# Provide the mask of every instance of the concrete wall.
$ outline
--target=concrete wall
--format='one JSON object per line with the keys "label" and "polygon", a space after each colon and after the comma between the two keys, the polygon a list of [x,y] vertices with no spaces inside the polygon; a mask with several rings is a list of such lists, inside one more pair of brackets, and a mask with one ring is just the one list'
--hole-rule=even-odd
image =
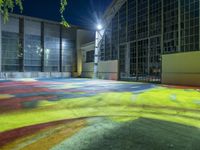
{"label": "concrete wall", "polygon": [[83,63],[82,68],[82,70],[81,77],[88,78],[92,78],[94,74],[94,63],[92,62],[90,63]]}
{"label": "concrete wall", "polygon": [[19,78],[44,78],[59,77],[57,78],[62,77],[67,77],[65,78],[71,77],[71,73],[63,72],[0,72],[0,79],[4,79]]}
{"label": "concrete wall", "polygon": [[83,53],[82,55],[82,47],[83,45],[91,42],[94,41],[95,37],[95,32],[93,31],[89,31],[81,29],[80,29],[78,30],[77,31],[77,76],[81,76],[82,70],[82,62],[83,62],[82,57]]}
{"label": "concrete wall", "polygon": [[93,42],[87,43],[83,45],[82,44],[81,50],[82,54],[81,59],[82,57],[82,68],[81,77],[88,78],[92,78],[94,75],[94,62],[86,62],[86,54],[87,52],[95,49],[95,45],[94,40]]}
{"label": "concrete wall", "polygon": [[[116,60],[112,61],[100,61],[98,64],[98,78],[100,79],[117,80],[118,80],[118,61]],[[94,63],[83,63],[83,69],[82,74],[81,76],[83,77],[92,78],[94,74]]]}
{"label": "concrete wall", "polygon": [[98,65],[98,77],[101,79],[118,80],[118,62],[117,60],[113,60],[111,61],[100,61]]}
{"label": "concrete wall", "polygon": [[162,83],[167,84],[183,85],[200,86],[200,53],[199,51],[197,52],[191,52],[174,54],[164,55],[162,57]]}
{"label": "concrete wall", "polygon": [[[117,80],[118,80],[118,61],[116,60],[112,60],[110,61],[99,61],[98,64],[98,78],[100,79]],[[81,49],[82,53],[82,70],[81,77],[83,77],[92,78],[94,75],[94,62],[86,62],[86,54],[87,52],[95,49],[95,42],[93,41],[94,42],[87,43],[83,45],[82,45]]]}

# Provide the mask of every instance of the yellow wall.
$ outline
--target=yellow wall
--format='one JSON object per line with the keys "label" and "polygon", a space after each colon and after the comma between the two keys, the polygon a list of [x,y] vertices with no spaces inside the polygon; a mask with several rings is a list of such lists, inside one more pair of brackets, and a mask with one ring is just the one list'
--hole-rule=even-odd
{"label": "yellow wall", "polygon": [[173,54],[163,55],[162,58],[162,82],[165,84],[170,84],[187,85],[200,86],[200,53],[199,51],[197,52],[192,52]]}
{"label": "yellow wall", "polygon": [[81,76],[84,77],[88,78],[92,78],[94,73],[94,63],[83,63],[82,68],[82,72]]}
{"label": "yellow wall", "polygon": [[83,62],[82,57],[83,53],[82,55],[82,48],[81,50],[82,45],[87,44],[85,43],[89,43],[93,41],[94,41],[95,37],[95,32],[93,31],[91,31],[80,29],[78,30],[77,31],[77,44],[76,42],[77,46],[76,44],[77,52],[77,71],[76,76],[80,76],[82,72],[82,62]]}
{"label": "yellow wall", "polygon": [[117,60],[113,60],[111,61],[100,61],[98,65],[98,77],[101,79],[118,80],[118,62]]}
{"label": "yellow wall", "polygon": [[[98,78],[103,79],[114,80],[118,80],[118,61],[116,60],[112,60],[114,61],[100,61],[98,64]],[[92,78],[94,74],[94,63],[83,63],[82,68],[83,68],[82,70],[82,74],[81,76],[83,77]]]}

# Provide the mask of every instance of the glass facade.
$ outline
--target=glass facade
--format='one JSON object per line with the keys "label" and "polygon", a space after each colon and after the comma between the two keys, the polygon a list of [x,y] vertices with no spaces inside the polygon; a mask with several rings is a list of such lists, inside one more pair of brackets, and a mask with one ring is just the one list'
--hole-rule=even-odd
{"label": "glass facade", "polygon": [[161,4],[162,6],[162,0],[149,0],[149,36],[151,36],[160,35],[161,33],[162,13]]}
{"label": "glass facade", "polygon": [[164,48],[163,52],[166,53],[173,53],[178,51],[178,40],[179,32],[178,28],[179,24],[178,20],[179,18],[179,12],[178,5],[179,7],[178,0],[163,0],[163,25],[164,31],[163,35],[164,43]]}
{"label": "glass facade", "polygon": [[24,56],[25,60],[24,58],[25,71],[41,71],[41,49],[42,51],[41,46],[41,37],[36,35],[25,35],[25,43],[24,52],[25,58]]}
{"label": "glass facade", "polygon": [[120,44],[126,42],[126,38],[127,32],[126,33],[127,27],[127,10],[126,12],[127,8],[127,3],[123,3],[125,4],[120,8],[119,13],[119,42]]}
{"label": "glass facade", "polygon": [[60,51],[60,36],[59,32],[60,30],[58,25],[50,25],[45,24],[44,29],[44,71],[47,72],[58,72],[59,70],[59,65],[60,59],[59,61]]}
{"label": "glass facade", "polygon": [[72,40],[64,39],[62,41],[62,71],[67,72],[72,72],[72,66],[74,58],[75,57],[71,57],[75,55],[73,53],[75,49],[75,44],[73,43],[76,43]]}
{"label": "glass facade", "polygon": [[42,56],[41,39],[41,25],[40,23],[35,21],[27,20],[26,22],[25,20],[25,25],[24,46],[24,70],[27,71],[40,71],[42,70],[41,65],[42,67]]}
{"label": "glass facade", "polygon": [[132,77],[136,77],[137,73],[137,67],[138,69],[137,64],[138,53],[137,50],[137,42],[132,42],[130,45],[130,76]]}
{"label": "glass facade", "polygon": [[2,68],[2,72],[72,72],[73,65],[75,60],[76,42],[76,30],[72,28],[66,29],[61,30],[61,26],[58,24],[43,22],[38,20],[26,18],[10,17],[8,23],[2,23]]}
{"label": "glass facade", "polygon": [[126,66],[126,49],[127,49],[126,45],[120,45],[119,52],[119,58],[120,64],[119,62],[120,66],[120,73],[123,74],[121,75],[126,74],[126,68],[125,70]]}
{"label": "glass facade", "polygon": [[101,41],[100,50],[100,60],[103,61],[105,60],[105,35],[104,35]]}
{"label": "glass facade", "polygon": [[61,51],[62,57],[61,56],[62,60],[62,71],[65,72],[71,72],[75,71],[73,67],[77,65],[76,61],[77,63],[76,57],[75,59],[76,52],[75,54],[76,50],[76,30],[74,29],[67,29],[63,27],[62,29],[61,27],[62,35],[61,33],[62,39],[62,53]]}
{"label": "glass facade", "polygon": [[109,41],[109,45],[111,45],[111,58],[110,55],[110,47],[102,42],[100,55],[101,61],[117,59],[119,60],[120,79],[126,79],[144,81],[160,81],[161,77],[161,61],[162,63],[161,56],[163,54],[174,53],[200,50],[199,40],[199,25],[200,21],[199,14],[199,0],[126,0],[119,9],[115,13],[108,28],[111,33],[111,44],[109,40],[110,36],[106,31],[104,40]]}
{"label": "glass facade", "polygon": [[128,3],[128,41],[133,41],[137,39],[137,10],[136,6],[137,0],[129,0]]}
{"label": "glass facade", "polygon": [[[20,59],[22,55],[20,52],[19,47],[19,19],[17,18],[13,18],[13,16],[7,24],[5,24],[2,22],[2,57],[2,71],[19,71],[20,67]],[[10,28],[7,28],[8,27]]]}
{"label": "glass facade", "polygon": [[186,51],[198,51],[199,49],[199,0],[183,0],[185,1],[181,1],[181,51],[185,52]]}
{"label": "glass facade", "polygon": [[137,32],[137,39],[147,38],[148,36],[148,0],[138,0],[137,7],[137,27],[138,25]]}
{"label": "glass facade", "polygon": [[19,71],[19,56],[20,54],[18,49],[19,47],[18,48],[19,42],[19,35],[18,33],[6,32],[3,31],[2,34],[2,71]]}
{"label": "glass facade", "polygon": [[117,15],[113,18],[112,23],[112,51],[111,56],[112,58],[110,59],[114,60],[118,58],[118,47],[119,41],[118,37],[119,39],[118,30],[119,32],[118,27],[118,15]]}
{"label": "glass facade", "polygon": [[112,54],[111,51],[111,25],[108,25],[110,26],[106,29],[105,34],[105,60],[111,60],[112,56],[110,55]]}

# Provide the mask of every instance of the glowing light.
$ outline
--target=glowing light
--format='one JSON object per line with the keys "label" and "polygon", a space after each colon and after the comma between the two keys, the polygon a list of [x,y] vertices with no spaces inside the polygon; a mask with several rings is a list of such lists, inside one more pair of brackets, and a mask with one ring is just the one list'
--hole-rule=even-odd
{"label": "glowing light", "polygon": [[97,27],[98,30],[100,30],[104,27],[100,24],[98,24]]}

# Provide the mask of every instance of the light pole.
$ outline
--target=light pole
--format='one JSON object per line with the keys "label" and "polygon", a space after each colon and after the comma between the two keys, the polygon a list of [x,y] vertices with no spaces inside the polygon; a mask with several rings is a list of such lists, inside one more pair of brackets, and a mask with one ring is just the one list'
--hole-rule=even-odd
{"label": "light pole", "polygon": [[95,27],[97,28],[95,36],[95,47],[94,62],[94,74],[93,78],[95,79],[98,78],[98,69],[99,55],[100,47],[102,40],[104,32],[103,25],[101,24],[99,24]]}

